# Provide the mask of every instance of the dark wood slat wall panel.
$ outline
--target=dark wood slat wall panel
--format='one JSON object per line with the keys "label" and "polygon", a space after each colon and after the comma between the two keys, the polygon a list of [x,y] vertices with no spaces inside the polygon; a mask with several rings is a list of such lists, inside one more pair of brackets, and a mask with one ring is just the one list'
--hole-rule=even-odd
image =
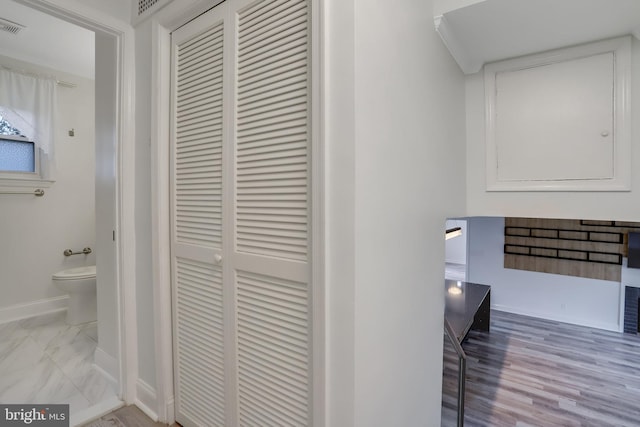
{"label": "dark wood slat wall panel", "polygon": [[[500,312],[491,311],[491,333],[471,331],[463,346],[468,357],[466,391],[465,426],[596,426],[601,427],[624,426],[640,426],[640,336],[611,332]],[[442,426],[456,426],[457,356],[445,343],[443,378],[443,397]]]}
{"label": "dark wood slat wall panel", "polygon": [[622,257],[627,255],[628,231],[640,231],[640,223],[613,221],[554,219],[535,218],[505,218],[504,263],[505,268],[566,275],[620,282]]}

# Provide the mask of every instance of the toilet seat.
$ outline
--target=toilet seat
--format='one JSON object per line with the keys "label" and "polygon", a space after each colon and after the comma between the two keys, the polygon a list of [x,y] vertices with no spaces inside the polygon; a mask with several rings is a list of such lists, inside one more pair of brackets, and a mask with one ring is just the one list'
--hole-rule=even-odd
{"label": "toilet seat", "polygon": [[68,269],[60,271],[52,275],[53,280],[78,280],[82,279],[95,278],[96,274],[96,266],[94,265],[92,266],[87,266]]}

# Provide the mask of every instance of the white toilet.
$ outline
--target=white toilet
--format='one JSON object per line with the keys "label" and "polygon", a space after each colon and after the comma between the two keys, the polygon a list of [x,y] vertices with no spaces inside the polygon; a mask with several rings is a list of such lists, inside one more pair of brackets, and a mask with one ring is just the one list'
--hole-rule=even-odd
{"label": "white toilet", "polygon": [[96,276],[96,265],[83,267],[73,268],[57,272],[52,276],[53,284],[63,291],[69,294],[67,314],[67,324],[74,325],[95,321],[97,320]]}

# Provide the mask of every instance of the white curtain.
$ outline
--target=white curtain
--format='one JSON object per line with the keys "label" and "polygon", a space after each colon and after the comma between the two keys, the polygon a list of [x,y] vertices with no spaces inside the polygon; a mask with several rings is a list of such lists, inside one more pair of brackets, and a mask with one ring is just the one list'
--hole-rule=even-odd
{"label": "white curtain", "polygon": [[51,156],[53,148],[57,81],[53,78],[43,77],[24,74],[0,68],[0,114],[12,125],[19,130],[47,155]]}

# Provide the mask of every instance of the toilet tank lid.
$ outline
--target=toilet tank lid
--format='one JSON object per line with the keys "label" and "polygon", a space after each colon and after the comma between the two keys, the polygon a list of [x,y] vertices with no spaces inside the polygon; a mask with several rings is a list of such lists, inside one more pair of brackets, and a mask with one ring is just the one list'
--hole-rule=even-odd
{"label": "toilet tank lid", "polygon": [[94,265],[92,266],[87,266],[74,268],[63,270],[53,274],[53,279],[56,280],[82,279],[90,278],[96,276],[96,266]]}

